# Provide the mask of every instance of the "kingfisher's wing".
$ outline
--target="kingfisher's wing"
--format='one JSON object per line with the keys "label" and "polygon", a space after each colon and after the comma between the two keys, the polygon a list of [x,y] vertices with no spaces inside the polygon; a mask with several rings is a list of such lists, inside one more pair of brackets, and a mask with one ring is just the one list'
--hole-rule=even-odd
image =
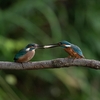
{"label": "kingfisher's wing", "polygon": [[72,49],[81,56],[84,57],[82,52],[80,48],[78,46],[71,44]]}
{"label": "kingfisher's wing", "polygon": [[22,56],[28,52],[24,49],[22,49],[15,55],[14,60],[16,61],[17,60]]}

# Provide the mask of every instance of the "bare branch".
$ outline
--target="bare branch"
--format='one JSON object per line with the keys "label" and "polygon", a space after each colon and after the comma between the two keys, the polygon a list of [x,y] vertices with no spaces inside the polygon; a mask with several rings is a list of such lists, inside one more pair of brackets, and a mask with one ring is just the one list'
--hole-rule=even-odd
{"label": "bare branch", "polygon": [[2,70],[6,69],[15,70],[22,70],[27,69],[31,70],[34,69],[32,70],[38,69],[42,69],[47,68],[45,69],[50,68],[61,68],[66,67],[77,66],[81,66],[89,68],[98,69],[100,69],[100,61],[85,59],[79,59],[65,58],[58,58],[56,59],[43,61],[29,62],[25,63],[21,63],[9,62],[1,61],[0,64],[0,69],[4,69]]}

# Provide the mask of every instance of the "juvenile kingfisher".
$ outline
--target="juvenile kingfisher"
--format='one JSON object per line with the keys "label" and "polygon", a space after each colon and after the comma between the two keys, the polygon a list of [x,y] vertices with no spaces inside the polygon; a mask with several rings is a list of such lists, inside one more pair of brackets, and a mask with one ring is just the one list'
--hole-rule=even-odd
{"label": "juvenile kingfisher", "polygon": [[29,44],[23,49],[22,49],[15,55],[14,60],[16,62],[21,63],[30,61],[34,56],[35,54],[35,50],[39,48],[43,48],[39,45],[34,43],[30,44]]}
{"label": "juvenile kingfisher", "polygon": [[77,46],[67,41],[62,41],[57,44],[62,47],[63,47],[65,51],[69,54],[70,57],[79,58],[84,58],[83,54],[80,48]]}

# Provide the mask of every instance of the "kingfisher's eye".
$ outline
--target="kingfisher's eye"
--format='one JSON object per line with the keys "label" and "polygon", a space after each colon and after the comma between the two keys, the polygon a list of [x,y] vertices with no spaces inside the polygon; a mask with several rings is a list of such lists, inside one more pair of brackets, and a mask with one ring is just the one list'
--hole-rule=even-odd
{"label": "kingfisher's eye", "polygon": [[62,45],[61,41],[60,43],[59,41],[58,45]]}
{"label": "kingfisher's eye", "polygon": [[34,46],[36,45],[31,45]]}
{"label": "kingfisher's eye", "polygon": [[28,48],[33,48],[35,46],[33,45]]}
{"label": "kingfisher's eye", "polygon": [[63,44],[60,45],[65,46],[66,44],[61,43]]}

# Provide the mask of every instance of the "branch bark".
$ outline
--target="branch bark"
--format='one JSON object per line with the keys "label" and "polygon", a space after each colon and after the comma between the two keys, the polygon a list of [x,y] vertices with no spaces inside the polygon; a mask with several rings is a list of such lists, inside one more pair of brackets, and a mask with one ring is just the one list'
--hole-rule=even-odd
{"label": "branch bark", "polygon": [[0,69],[4,69],[2,70],[6,69],[13,70],[25,70],[26,69],[31,70],[40,69],[55,68],[72,67],[70,66],[81,66],[89,68],[98,69],[100,69],[100,61],[93,60],[87,59],[80,59],[66,58],[58,58],[56,59],[49,60],[43,61],[38,61],[34,62],[20,63],[10,62],[0,61]]}

